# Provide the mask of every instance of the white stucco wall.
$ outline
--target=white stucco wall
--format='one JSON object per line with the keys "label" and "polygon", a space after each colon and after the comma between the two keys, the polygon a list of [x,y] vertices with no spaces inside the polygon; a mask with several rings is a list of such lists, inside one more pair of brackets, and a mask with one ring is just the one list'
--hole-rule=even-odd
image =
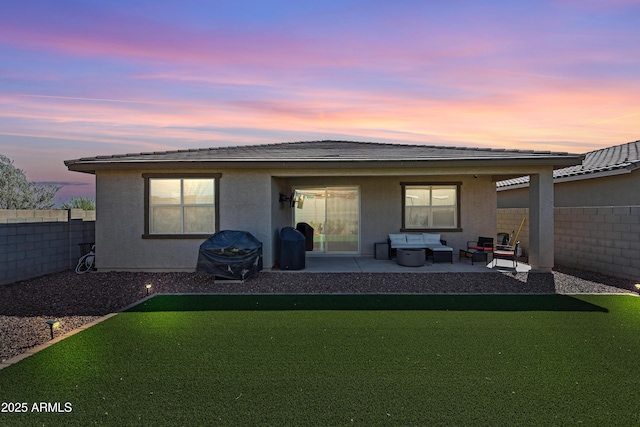
{"label": "white stucco wall", "polygon": [[[96,233],[96,263],[99,270],[186,271],[194,271],[197,263],[198,249],[204,239],[143,239],[144,227],[144,183],[141,171],[101,171],[96,174],[97,189],[96,196],[97,210]],[[270,176],[264,172],[243,170],[242,173],[235,171],[214,171],[222,174],[219,190],[221,203],[219,209],[220,229],[234,229],[248,231],[265,244],[263,251],[266,258],[270,260],[272,251],[270,230],[271,222],[270,210],[272,202]],[[181,173],[178,169],[171,173]]]}
{"label": "white stucco wall", "polygon": [[271,199],[272,203],[271,216],[271,226],[270,230],[271,234],[270,248],[271,252],[271,258],[268,264],[266,262],[264,266],[266,268],[272,267],[279,257],[279,236],[281,228],[288,226],[294,226],[293,221],[292,209],[290,207],[288,202],[278,203],[280,193],[290,197],[291,187],[289,179],[285,178],[271,178]]}
{"label": "white stucco wall", "polygon": [[[554,187],[554,195],[555,207],[615,206],[640,205],[640,169],[628,173],[617,175],[563,182],[555,182]],[[529,202],[528,187],[498,191],[498,208],[528,208]]]}
{"label": "white stucco wall", "polygon": [[96,201],[97,207],[96,230],[96,266],[101,271],[119,270],[138,271],[193,271],[196,267],[198,248],[202,240],[163,240],[143,239],[144,229],[144,183],[141,171],[101,171],[96,174]]}
{"label": "white stucco wall", "polygon": [[[260,169],[212,170],[188,169],[181,172],[198,172],[220,173],[220,204],[219,209],[220,229],[235,229],[249,231],[263,243],[264,268],[271,268],[276,260],[278,248],[277,235],[282,226],[294,226],[291,208],[278,202],[279,192],[287,194],[296,186],[353,185],[360,187],[361,207],[360,251],[362,255],[374,255],[374,242],[385,242],[389,233],[398,232],[402,225],[402,182],[461,182],[461,232],[442,232],[442,236],[454,250],[454,257],[458,256],[458,249],[465,247],[467,240],[473,240],[480,236],[496,236],[496,192],[492,174],[506,172],[498,169],[481,174],[479,170],[386,170],[384,176],[375,176],[378,170],[277,170]],[[96,223],[97,265],[100,270],[159,271],[194,271],[197,261],[198,249],[203,239],[143,239],[144,227],[144,181],[140,170],[127,171],[100,171],[96,172],[97,192],[97,219]],[[173,168],[170,173],[181,173]],[[145,170],[144,173],[160,171]]]}
{"label": "white stucco wall", "polygon": [[[223,171],[220,181],[220,205],[219,210],[221,230],[237,230],[248,231],[263,243],[263,259],[270,262],[272,255],[271,211],[272,205],[278,202],[272,198],[271,176],[263,171],[246,170],[236,171]],[[269,268],[271,264],[265,263],[265,267]]]}

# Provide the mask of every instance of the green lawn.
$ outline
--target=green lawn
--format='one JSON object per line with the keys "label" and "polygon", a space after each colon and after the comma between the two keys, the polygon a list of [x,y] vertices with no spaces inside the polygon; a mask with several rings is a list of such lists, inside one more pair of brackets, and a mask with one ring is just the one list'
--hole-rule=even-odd
{"label": "green lawn", "polygon": [[[482,425],[638,425],[640,418],[640,298],[629,296],[368,296],[187,296],[155,297],[144,304],[86,330],[0,372],[0,399],[6,411],[11,403],[27,403],[28,413],[0,413],[0,425],[106,426],[293,425]],[[39,413],[31,411],[35,402],[51,403],[72,412]]]}

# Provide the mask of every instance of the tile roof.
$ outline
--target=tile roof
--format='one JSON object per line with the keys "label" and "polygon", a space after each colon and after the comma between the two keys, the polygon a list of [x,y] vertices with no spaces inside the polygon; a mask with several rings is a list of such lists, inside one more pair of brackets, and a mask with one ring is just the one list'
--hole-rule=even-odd
{"label": "tile roof", "polygon": [[575,160],[580,156],[575,154],[541,151],[440,146],[341,141],[309,141],[299,142],[223,147],[157,152],[122,154],[91,157],[64,161],[70,169],[75,165],[106,164],[121,163],[196,162],[202,161],[211,162],[268,162],[272,161],[287,162],[335,162],[416,161],[523,159],[558,159]]}
{"label": "tile roof", "polygon": [[[582,164],[554,170],[554,179],[575,177],[579,180],[581,176],[585,179],[593,177],[594,174],[619,171],[624,172],[636,169],[640,167],[640,140],[633,142],[601,149],[586,153]],[[502,188],[511,186],[528,184],[529,180],[529,176],[524,176],[517,178],[501,181],[497,183],[497,188]]]}

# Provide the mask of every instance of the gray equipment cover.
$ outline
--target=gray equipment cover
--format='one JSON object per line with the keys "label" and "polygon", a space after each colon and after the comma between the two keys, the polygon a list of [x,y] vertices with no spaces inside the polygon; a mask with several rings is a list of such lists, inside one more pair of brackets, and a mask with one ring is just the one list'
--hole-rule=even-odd
{"label": "gray equipment cover", "polygon": [[259,272],[262,268],[262,244],[250,232],[231,230],[224,230],[216,233],[200,245],[196,272],[205,273],[228,279],[244,280]]}

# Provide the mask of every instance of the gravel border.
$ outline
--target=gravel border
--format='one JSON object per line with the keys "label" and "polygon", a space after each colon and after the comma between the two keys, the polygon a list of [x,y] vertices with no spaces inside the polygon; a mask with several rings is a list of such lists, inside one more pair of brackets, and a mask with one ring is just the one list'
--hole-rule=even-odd
{"label": "gravel border", "polygon": [[110,313],[117,312],[147,296],[146,284],[151,284],[151,293],[280,293],[284,294],[373,293],[396,293],[415,294],[438,293],[485,293],[504,294],[513,293],[536,294],[560,293],[567,294],[594,293],[637,293],[633,281],[558,266],[551,274],[467,273],[343,273],[263,272],[243,283],[216,283],[211,276],[194,273],[149,273],[115,272],[78,275],[71,270],[0,286],[0,363],[50,340],[51,336],[46,320],[53,319],[60,321],[60,328],[54,332],[56,337]]}

